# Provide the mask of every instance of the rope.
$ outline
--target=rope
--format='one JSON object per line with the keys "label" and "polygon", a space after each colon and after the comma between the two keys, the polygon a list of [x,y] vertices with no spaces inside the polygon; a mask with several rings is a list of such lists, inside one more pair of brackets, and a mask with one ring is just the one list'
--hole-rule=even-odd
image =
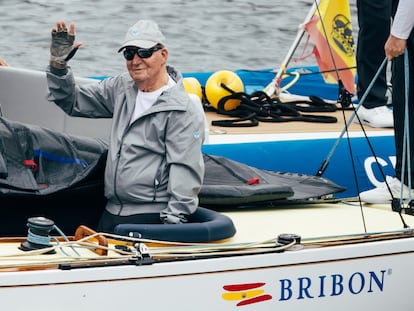
{"label": "rope", "polygon": [[[57,226],[51,221],[48,225],[44,223],[38,225],[33,221],[29,221],[27,225],[29,227],[28,232],[27,238],[27,242],[39,245],[41,249],[48,249],[54,247],[61,248],[61,250],[66,256],[70,256],[60,246],[60,242],[56,237],[52,237],[48,234],[54,230],[58,232],[63,239],[67,242],[70,242],[68,238],[61,229]],[[72,246],[71,248],[77,256],[81,256]],[[51,240],[55,241],[55,244],[51,244]]]}
{"label": "rope", "polygon": [[[402,202],[403,196],[403,187],[405,180],[405,170],[407,165],[407,172],[408,176],[407,179],[408,188],[412,190],[411,183],[411,166],[410,162],[411,160],[410,147],[409,114],[409,67],[408,52],[409,51],[405,50],[404,57],[404,66],[405,88],[405,100],[404,123],[403,146],[402,162],[401,183],[400,198]],[[408,196],[410,202],[412,198],[410,190]]]}
{"label": "rope", "polygon": [[44,236],[33,233],[31,229],[28,230],[27,240],[32,243],[48,247],[53,245],[50,242],[50,236]]}
{"label": "rope", "polygon": [[[354,110],[353,114],[349,118],[344,127],[333,146],[327,156],[323,161],[321,165],[316,174],[316,176],[322,176],[327,168],[330,161],[341,141],[343,137],[352,123],[354,118],[357,117],[359,121],[359,118],[357,112],[363,104],[365,100],[372,88],[379,75],[387,62],[387,58],[385,58],[368,86],[359,103]],[[364,130],[365,137],[367,137],[365,132]],[[384,178],[384,173],[382,173],[382,174]]]}
{"label": "rope", "polygon": [[[337,122],[336,117],[331,116],[303,114],[299,113],[301,109],[300,105],[305,103],[309,105],[313,103],[316,107],[314,111],[322,111],[323,106],[320,101],[315,103],[306,101],[299,101],[287,103],[282,103],[278,98],[272,98],[263,91],[256,91],[249,95],[243,92],[235,92],[222,83],[222,87],[232,94],[220,99],[217,106],[217,113],[234,117],[236,119],[216,120],[212,121],[212,125],[227,127],[250,127],[259,125],[259,121],[266,122],[283,122],[298,121],[322,123],[333,123]],[[226,101],[236,99],[240,100],[240,104],[233,110],[228,111],[224,109]],[[332,112],[332,106],[328,109]],[[326,110],[329,105],[325,104]],[[312,111],[309,107],[307,111]]]}

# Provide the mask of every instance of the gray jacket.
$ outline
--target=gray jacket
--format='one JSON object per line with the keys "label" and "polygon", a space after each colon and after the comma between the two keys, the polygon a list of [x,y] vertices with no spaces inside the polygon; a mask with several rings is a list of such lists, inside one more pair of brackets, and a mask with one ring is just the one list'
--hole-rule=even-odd
{"label": "gray jacket", "polygon": [[[47,77],[49,90],[48,99],[54,102],[69,115],[93,118],[113,118],[105,175],[105,195],[108,200],[106,210],[112,214],[123,216],[135,214],[160,212],[161,219],[168,223],[186,222],[186,215],[192,214],[198,206],[198,195],[204,176],[204,165],[201,148],[205,133],[203,111],[195,106],[185,91],[181,79],[176,85],[162,93],[152,107],[130,125],[130,119],[132,115],[138,90],[135,83],[127,73],[105,79],[98,83],[76,85],[70,67],[61,70],[48,66]],[[178,73],[169,69],[170,76],[177,82]]]}

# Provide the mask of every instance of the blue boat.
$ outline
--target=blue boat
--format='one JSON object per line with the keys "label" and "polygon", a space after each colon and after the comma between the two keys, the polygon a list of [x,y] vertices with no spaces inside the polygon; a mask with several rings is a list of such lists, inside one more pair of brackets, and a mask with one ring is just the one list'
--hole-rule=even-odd
{"label": "blue boat", "polygon": [[[212,126],[210,121],[226,118],[213,111],[205,112],[211,128],[209,138],[202,150],[207,154],[222,156],[255,167],[272,171],[287,172],[315,175],[324,167],[322,176],[346,188],[346,191],[334,195],[340,198],[357,196],[358,192],[377,186],[384,180],[381,171],[386,175],[393,175],[395,159],[393,129],[363,128],[351,121],[353,110],[336,111],[322,114],[336,117],[338,121],[334,123],[290,122],[261,123],[256,127],[245,128]],[[110,120],[96,120],[68,117],[52,103],[45,99],[46,81],[44,72],[3,66],[0,70],[0,100],[2,115],[8,119],[41,126],[76,135],[83,135],[107,139],[109,131]],[[317,96],[328,102],[335,102],[338,97],[338,85],[326,83],[316,67],[297,67],[289,70],[301,73],[300,78],[288,90],[294,98]],[[274,71],[265,69],[256,71],[234,71],[242,79],[246,94],[262,89],[275,77]],[[195,77],[203,87],[213,72],[183,73],[184,77]],[[77,79],[83,83],[96,83],[98,78],[82,78]],[[282,80],[282,86],[290,83],[292,78]],[[346,122],[348,130],[344,132]],[[368,139],[373,149],[369,147]]]}
{"label": "blue boat", "polygon": [[[224,134],[214,134],[222,132],[214,126],[210,138],[210,143],[204,146],[204,151],[209,154],[220,155],[259,168],[269,170],[300,173],[314,175],[321,174],[320,169],[323,168],[323,176],[345,187],[347,191],[334,195],[338,197],[355,197],[360,192],[378,186],[384,179],[383,174],[393,176],[395,159],[394,137],[392,129],[377,129],[369,127],[362,127],[352,122],[355,118],[353,110],[341,111],[340,104],[336,114],[328,113],[324,115],[335,115],[339,121],[335,124],[315,124],[300,122],[272,124],[260,129],[236,130],[227,128],[223,129]],[[291,68],[288,72],[292,76],[282,80],[281,87],[290,84],[294,78],[293,73],[298,72],[301,76],[287,91],[297,98],[316,96],[334,104],[338,99],[338,85],[326,83],[316,66],[301,67]],[[271,82],[275,75],[274,71],[265,69],[261,71],[253,71],[239,70],[234,72],[242,79],[247,93],[262,90]],[[213,72],[204,73],[185,73],[184,77],[196,77],[203,87]],[[218,117],[213,113],[208,113],[209,121]]]}

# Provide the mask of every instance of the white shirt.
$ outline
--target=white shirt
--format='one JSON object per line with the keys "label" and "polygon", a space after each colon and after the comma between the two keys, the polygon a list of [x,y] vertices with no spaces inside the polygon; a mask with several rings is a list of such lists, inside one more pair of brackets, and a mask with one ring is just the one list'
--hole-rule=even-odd
{"label": "white shirt", "polygon": [[138,91],[138,93],[136,97],[136,101],[133,114],[131,120],[130,119],[130,124],[140,117],[141,115],[153,105],[162,92],[175,85],[176,83],[170,76],[168,82],[168,84],[152,92],[148,92]]}
{"label": "white shirt", "polygon": [[407,39],[409,36],[414,26],[414,0],[400,0],[398,6],[398,7],[391,30],[391,34],[396,37],[400,39]]}
{"label": "white shirt", "polygon": [[[147,110],[155,103],[156,99],[160,96],[162,92],[175,85],[177,83],[169,76],[168,84],[164,86],[157,90],[152,92],[146,92],[138,91],[137,98],[136,96],[136,101],[133,114],[131,119],[130,124],[134,122],[137,119]],[[201,100],[196,95],[192,94],[188,94],[192,101],[194,105],[196,105],[202,112],[204,116],[205,134],[204,143],[209,143],[209,125],[205,114],[202,105]]]}

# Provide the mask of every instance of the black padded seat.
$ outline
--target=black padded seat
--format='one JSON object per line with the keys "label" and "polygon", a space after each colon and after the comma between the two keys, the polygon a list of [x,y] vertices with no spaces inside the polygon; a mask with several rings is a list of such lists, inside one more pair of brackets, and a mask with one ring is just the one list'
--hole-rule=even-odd
{"label": "black padded seat", "polygon": [[114,229],[115,234],[130,236],[131,234],[135,237],[158,240],[177,242],[184,242],[197,243],[217,241],[232,237],[237,232],[231,219],[227,216],[215,211],[201,207],[199,207],[194,214],[189,217],[189,222],[181,224],[119,224]]}

